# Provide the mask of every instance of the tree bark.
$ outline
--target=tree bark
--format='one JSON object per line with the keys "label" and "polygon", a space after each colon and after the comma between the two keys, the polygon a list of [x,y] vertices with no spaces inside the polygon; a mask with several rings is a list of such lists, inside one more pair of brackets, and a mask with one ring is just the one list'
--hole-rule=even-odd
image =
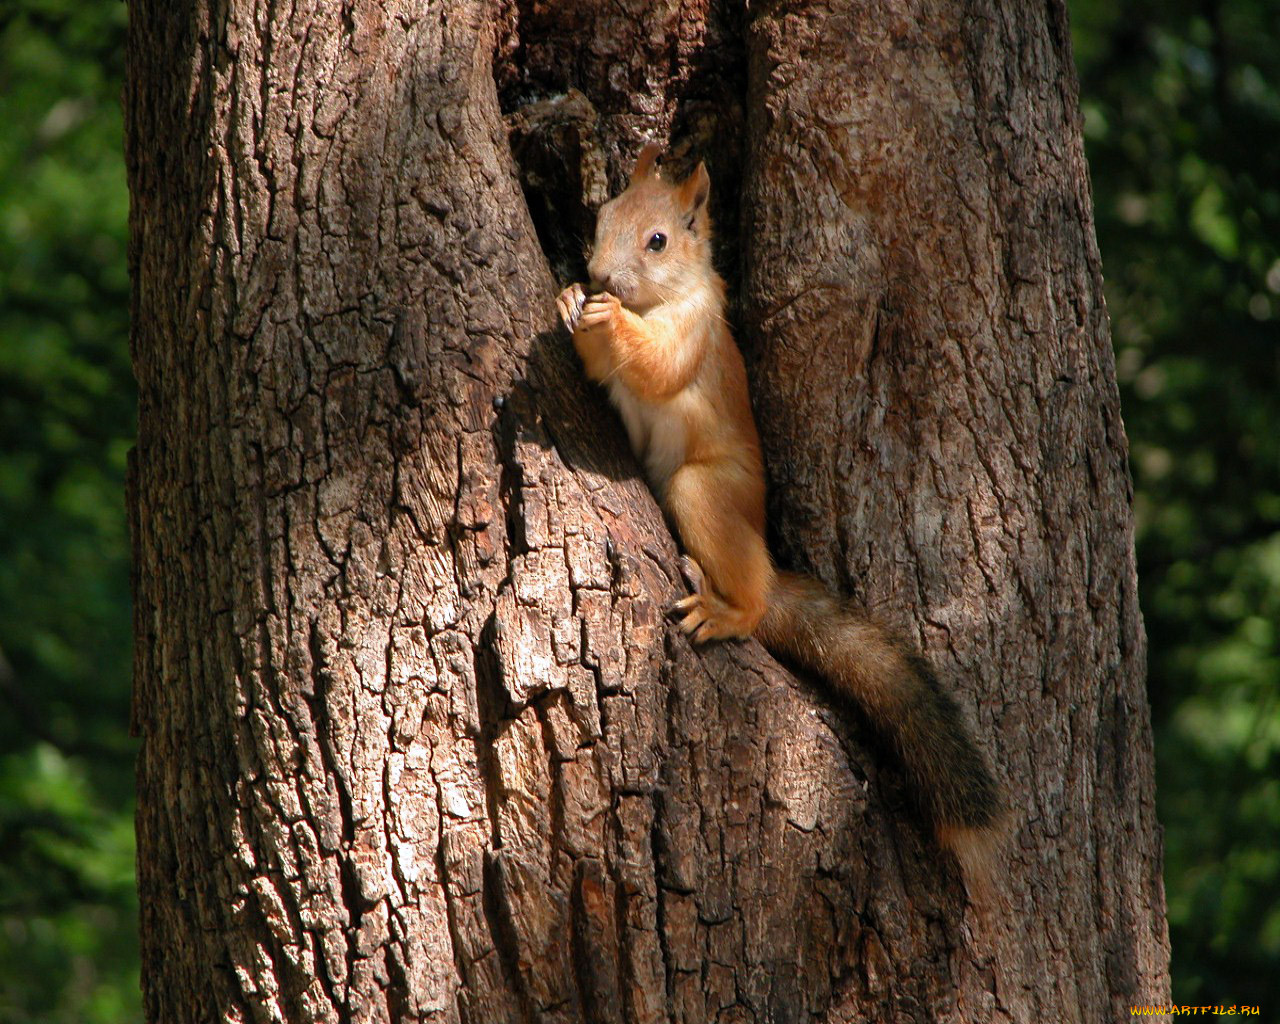
{"label": "tree bark", "polygon": [[[869,4],[543,3],[408,5],[134,0],[126,97],[140,434],[131,473],[136,589],[139,874],[147,1017],[159,1021],[1005,1021],[1110,1019],[1167,996],[1167,949],[1127,471],[1062,3]],[[963,703],[1009,792],[1016,820],[994,897],[974,904],[912,810],[898,770],[856,716],[748,642],[692,651],[662,614],[684,591],[673,541],[605,403],[587,384],[551,314],[558,277],[582,273],[574,246],[643,139],[672,137],[673,163],[709,156],[725,272],[735,282],[769,467],[779,560],[814,572],[911,634]]]}

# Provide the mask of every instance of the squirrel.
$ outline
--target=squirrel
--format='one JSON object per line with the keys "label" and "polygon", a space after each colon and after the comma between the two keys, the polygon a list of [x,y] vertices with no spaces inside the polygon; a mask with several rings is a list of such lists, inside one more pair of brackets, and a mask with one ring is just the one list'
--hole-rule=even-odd
{"label": "squirrel", "polygon": [[1005,828],[1004,796],[965,726],[956,702],[940,685],[924,659],[807,576],[774,568],[765,540],[765,472],[744,363],[725,319],[725,284],[712,265],[708,170],[702,162],[684,182],[667,183],[655,167],[662,148],[652,143],[643,148],[625,191],[600,207],[589,265],[590,293],[576,282],[559,294],[556,305],[588,376],[605,387],[652,487],[688,553],[694,593],[670,609],[693,644],[756,636],[769,650],[824,678],[832,688],[852,699],[897,753],[941,846],[954,852],[972,889],[989,885],[992,856]]}

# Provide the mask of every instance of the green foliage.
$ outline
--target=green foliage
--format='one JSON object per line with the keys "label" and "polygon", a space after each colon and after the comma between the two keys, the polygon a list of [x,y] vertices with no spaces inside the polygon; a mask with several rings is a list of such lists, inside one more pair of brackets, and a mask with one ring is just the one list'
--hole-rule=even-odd
{"label": "green foliage", "polygon": [[1150,686],[1157,740],[1158,809],[1166,831],[1166,878],[1172,943],[1174,992],[1178,1003],[1280,1006],[1275,969],[1280,960],[1280,452],[1280,75],[1280,8],[1270,0],[1216,0],[1113,3],[1071,0],[1100,244],[1136,485],[1140,587],[1150,646]]}
{"label": "green foliage", "polygon": [[127,735],[131,627],[123,488],[125,458],[134,430],[134,396],[127,345],[126,195],[119,104],[125,12],[123,3],[29,0],[7,5],[0,17],[0,247],[0,609],[0,896],[0,1021],[117,1022],[139,1019],[132,824],[132,746]]}

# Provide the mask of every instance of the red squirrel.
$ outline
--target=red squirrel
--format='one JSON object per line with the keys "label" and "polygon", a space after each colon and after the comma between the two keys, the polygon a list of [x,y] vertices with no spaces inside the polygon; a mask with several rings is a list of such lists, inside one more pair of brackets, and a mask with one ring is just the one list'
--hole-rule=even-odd
{"label": "red squirrel", "polygon": [[695,593],[673,605],[682,630],[694,643],[756,636],[772,651],[825,678],[833,688],[853,699],[897,752],[942,845],[955,853],[969,881],[985,887],[1005,817],[1003,798],[952,697],[941,688],[926,661],[808,577],[774,568],[765,540],[765,474],[743,361],[724,316],[725,284],[713,267],[708,203],[710,179],[703,163],[682,183],[665,182],[655,166],[661,149],[652,143],[642,150],[626,190],[600,208],[588,270],[592,293],[575,283],[561,292],[556,304],[589,377],[603,385],[621,416],[632,447],[694,565]]}

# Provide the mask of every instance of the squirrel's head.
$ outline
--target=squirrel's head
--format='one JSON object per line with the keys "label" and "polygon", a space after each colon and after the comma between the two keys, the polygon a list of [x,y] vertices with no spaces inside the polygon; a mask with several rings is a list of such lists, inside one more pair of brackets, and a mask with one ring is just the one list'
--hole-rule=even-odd
{"label": "squirrel's head", "polygon": [[651,143],[643,148],[626,190],[602,206],[598,213],[593,250],[587,265],[593,288],[613,293],[627,307],[640,314],[666,301],[687,295],[691,279],[704,280],[711,265],[710,224],[707,207],[711,180],[703,163],[684,181],[675,185],[661,179],[655,164],[661,148]]}

